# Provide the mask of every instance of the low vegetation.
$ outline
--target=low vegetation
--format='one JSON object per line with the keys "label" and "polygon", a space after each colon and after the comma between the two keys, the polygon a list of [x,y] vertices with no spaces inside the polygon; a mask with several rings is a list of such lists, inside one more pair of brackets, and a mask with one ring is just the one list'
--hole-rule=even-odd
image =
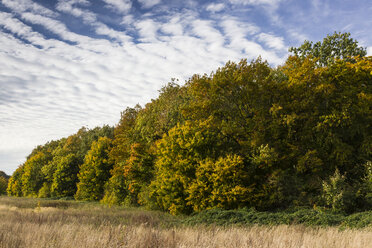
{"label": "low vegetation", "polygon": [[[233,211],[217,210],[209,211],[191,216],[173,216],[163,212],[142,210],[138,208],[127,208],[115,206],[110,207],[96,203],[82,202],[70,200],[55,200],[26,198],[0,197],[0,248],[16,248],[20,247],[39,248],[43,247],[54,248],[77,247],[81,248],[108,247],[197,247],[280,247],[287,248],[296,247],[362,248],[367,247],[372,241],[372,229],[371,222],[364,224],[362,228],[342,228],[345,226],[341,216],[322,218],[330,218],[335,220],[327,223],[321,218],[321,222],[302,221],[309,226],[300,224],[302,218],[316,218],[316,216],[305,217],[309,210],[302,212],[298,210],[292,213],[262,213],[251,210]],[[284,225],[288,216],[293,216],[292,220],[286,221],[294,225]],[[369,217],[370,222],[372,213],[365,212],[363,218]],[[349,220],[356,218],[360,223],[359,217],[343,216]],[[331,227],[323,224],[336,225]]]}
{"label": "low vegetation", "polygon": [[290,210],[274,212],[260,212],[252,209],[232,210],[213,209],[204,211],[193,215],[183,221],[189,225],[204,224],[226,226],[236,225],[237,226],[262,225],[270,226],[281,225],[300,225],[317,227],[316,226],[326,227],[333,226],[341,229],[352,228],[372,228],[372,211],[357,213],[349,215],[318,209],[302,209]]}

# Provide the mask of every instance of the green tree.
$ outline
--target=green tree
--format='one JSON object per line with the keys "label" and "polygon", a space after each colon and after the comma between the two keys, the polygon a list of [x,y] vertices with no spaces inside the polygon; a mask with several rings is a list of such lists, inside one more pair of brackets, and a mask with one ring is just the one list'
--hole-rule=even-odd
{"label": "green tree", "polygon": [[80,168],[79,175],[78,173],[79,182],[77,185],[77,190],[75,198],[79,200],[87,200],[94,201],[102,199],[104,194],[104,186],[110,177],[110,171],[113,167],[113,163],[109,159],[109,153],[112,146],[112,140],[106,137],[100,137],[98,140],[92,143],[91,149],[88,153],[85,158],[84,164]]}
{"label": "green tree", "polygon": [[105,186],[105,190],[104,196],[102,200],[103,203],[112,205],[113,204],[125,204],[125,200],[129,194],[125,176],[124,175],[124,167],[126,162],[130,156],[130,148],[132,144],[138,139],[138,135],[134,128],[139,111],[143,108],[138,105],[133,108],[128,108],[121,113],[121,118],[119,122],[115,127],[114,132],[114,138],[112,142],[112,147],[109,154],[109,159],[113,164],[113,168],[110,172],[110,178]]}
{"label": "green tree", "polygon": [[138,143],[134,143],[131,147],[131,154],[129,158],[126,162],[123,167],[124,171],[125,183],[128,191],[127,202],[131,205],[138,205],[144,203],[139,198],[139,194],[148,186],[153,178],[153,156],[146,151],[145,146]]}
{"label": "green tree", "polygon": [[179,123],[182,124],[184,120],[181,110],[184,105],[189,101],[185,87],[182,87],[175,83],[174,79],[159,91],[159,97],[150,101],[137,115],[135,128],[144,142],[151,143],[159,139],[172,128]]}
{"label": "green tree", "polygon": [[44,182],[43,185],[39,191],[38,196],[39,197],[45,198],[47,197],[51,197],[51,188],[53,181],[54,174],[58,166],[58,164],[61,158],[61,154],[63,154],[62,150],[66,140],[65,138],[56,141],[55,145],[48,150],[52,157],[52,159],[40,169],[42,173],[44,178]]}
{"label": "green tree", "polygon": [[144,146],[138,143],[134,143],[131,147],[130,156],[125,162],[116,164],[111,172],[111,177],[107,183],[105,189],[105,195],[102,201],[103,203],[112,204],[118,204],[136,206],[141,205],[145,202],[138,197],[142,192],[150,183],[153,177],[153,156],[146,151]]}
{"label": "green tree", "polygon": [[124,162],[122,163],[118,163],[114,165],[112,170],[110,172],[111,177],[109,179],[105,185],[104,196],[101,202],[105,204],[114,205],[123,205],[125,204],[125,200],[129,194],[126,182],[126,179],[124,175]]}
{"label": "green tree", "polygon": [[295,56],[298,56],[303,59],[306,57],[311,56],[318,59],[317,63],[321,66],[326,66],[332,63],[337,59],[342,59],[346,61],[354,61],[353,57],[357,56],[364,57],[367,53],[366,49],[358,46],[358,42],[350,37],[350,33],[340,33],[336,32],[332,35],[328,35],[324,38],[322,42],[319,41],[315,43],[305,40],[304,44],[297,48],[291,47],[288,51],[294,53]]}
{"label": "green tree", "polygon": [[266,138],[266,142],[278,152],[279,156],[277,164],[284,174],[280,173],[287,183],[281,185],[282,196],[292,196],[285,201],[287,205],[295,204],[304,205],[312,205],[317,203],[321,190],[322,181],[332,175],[337,167],[342,174],[348,173],[348,182],[352,185],[361,178],[364,172],[362,165],[358,167],[371,157],[371,111],[370,107],[372,103],[371,99],[371,59],[367,57],[357,58],[352,63],[342,60],[338,60],[326,67],[318,67],[315,59],[309,57],[302,60],[297,57],[290,57],[281,69],[288,79],[282,81],[278,87],[280,95],[271,108],[272,120],[265,132],[270,131],[272,138]]}
{"label": "green tree", "polygon": [[341,175],[337,168],[335,172],[327,181],[323,181],[323,192],[322,197],[325,199],[326,205],[330,206],[334,211],[348,211],[350,212],[355,209],[354,203],[355,201],[355,192],[353,192],[353,188],[347,183],[345,175]]}
{"label": "green tree", "polygon": [[41,187],[42,187],[44,180],[43,174],[42,173],[41,168],[50,161],[50,157],[45,154],[42,152],[38,152],[33,156],[29,159],[28,159],[24,165],[24,168],[23,173],[21,177],[22,183],[22,192],[23,196],[31,196],[35,197],[38,196],[38,192]]}
{"label": "green tree", "polygon": [[138,138],[137,132],[135,132],[135,125],[138,114],[142,108],[138,105],[133,108],[128,108],[121,113],[121,118],[119,122],[115,127],[114,131],[113,146],[111,150],[109,155],[112,162],[116,164],[124,163],[128,159],[130,155],[130,148],[131,144],[135,142]]}
{"label": "green tree", "polygon": [[[75,194],[77,187],[76,188],[77,179],[77,175],[79,171],[79,161],[76,155],[70,153],[64,156],[56,157],[54,162],[56,166],[55,170],[53,174],[53,179],[50,190],[50,195],[57,197],[71,197]],[[43,190],[48,190],[47,188]]]}

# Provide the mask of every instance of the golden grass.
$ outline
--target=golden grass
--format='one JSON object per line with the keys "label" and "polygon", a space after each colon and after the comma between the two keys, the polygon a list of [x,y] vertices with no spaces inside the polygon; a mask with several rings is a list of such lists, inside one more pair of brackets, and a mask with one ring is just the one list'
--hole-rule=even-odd
{"label": "golden grass", "polygon": [[279,247],[287,248],[312,247],[340,248],[369,247],[372,243],[372,233],[370,229],[358,230],[349,229],[342,231],[336,228],[318,228],[299,226],[276,226],[272,227],[256,226],[243,228],[233,227],[226,228],[218,227],[186,227],[182,226],[162,227],[159,219],[144,211],[127,211],[120,209],[113,209],[101,207],[94,207],[90,209],[69,208],[63,209],[48,207],[22,208],[8,205],[0,205],[0,248],[16,248],[21,247],[34,248],[51,247],[65,248],[76,247],[80,248],[111,247],[232,247],[268,247],[272,248]]}

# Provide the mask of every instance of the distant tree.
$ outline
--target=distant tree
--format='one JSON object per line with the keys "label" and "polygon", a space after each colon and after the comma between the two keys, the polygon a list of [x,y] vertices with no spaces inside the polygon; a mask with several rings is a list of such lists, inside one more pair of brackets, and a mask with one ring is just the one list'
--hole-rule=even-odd
{"label": "distant tree", "polygon": [[5,194],[7,194],[8,182],[8,181],[10,177],[11,176],[8,176],[5,172],[1,171],[0,172],[0,195]]}
{"label": "distant tree", "polygon": [[11,177],[5,173],[6,172],[0,171],[0,177],[2,177],[6,179],[9,179]]}
{"label": "distant tree", "polygon": [[2,176],[0,176],[0,195],[6,194],[7,192],[8,183],[8,179]]}

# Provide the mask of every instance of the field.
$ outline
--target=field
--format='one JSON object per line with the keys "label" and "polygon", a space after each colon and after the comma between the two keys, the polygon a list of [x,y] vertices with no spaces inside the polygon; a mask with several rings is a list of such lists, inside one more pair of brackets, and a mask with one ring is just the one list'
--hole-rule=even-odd
{"label": "field", "polygon": [[43,247],[142,247],[287,247],[325,247],[330,248],[335,247],[339,248],[348,247],[368,247],[372,242],[372,230],[369,224],[362,228],[340,228],[340,225],[331,227],[309,226],[303,224],[281,225],[235,225],[189,224],[195,221],[196,217],[176,217],[160,212],[118,207],[110,207],[97,204],[72,201],[52,200],[44,200],[28,198],[22,198],[0,197],[0,248],[11,248],[26,247],[30,248]]}

